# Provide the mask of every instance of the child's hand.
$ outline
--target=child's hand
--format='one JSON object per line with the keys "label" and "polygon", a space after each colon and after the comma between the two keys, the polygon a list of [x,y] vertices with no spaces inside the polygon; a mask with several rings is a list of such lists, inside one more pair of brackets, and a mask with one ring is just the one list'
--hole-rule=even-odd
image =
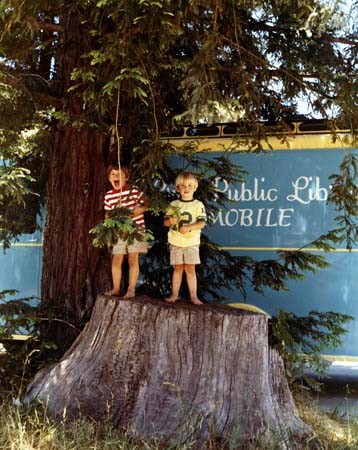
{"label": "child's hand", "polygon": [[175,217],[171,217],[170,216],[169,221],[170,226],[176,225],[178,223],[179,219]]}
{"label": "child's hand", "polygon": [[179,231],[181,234],[185,234],[191,231],[191,229],[190,225],[182,225],[179,230]]}

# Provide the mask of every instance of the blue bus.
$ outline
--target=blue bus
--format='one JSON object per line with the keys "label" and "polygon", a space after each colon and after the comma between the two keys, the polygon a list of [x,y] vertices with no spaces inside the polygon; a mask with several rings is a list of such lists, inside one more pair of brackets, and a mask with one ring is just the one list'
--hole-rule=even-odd
{"label": "blue bus", "polygon": [[[226,291],[225,295],[234,304],[246,303],[248,309],[263,311],[274,316],[280,308],[303,317],[313,310],[324,312],[332,311],[353,316],[354,320],[345,324],[348,331],[341,347],[331,351],[327,358],[358,361],[358,246],[356,241],[351,251],[346,250],[344,243],[328,253],[320,252],[314,247],[310,248],[308,244],[338,226],[334,219],[338,214],[327,200],[330,190],[330,174],[339,173],[339,167],[346,152],[352,152],[358,156],[358,149],[352,147],[348,129],[333,133],[325,120],[303,120],[286,124],[286,129],[273,125],[266,128],[267,140],[261,143],[265,151],[257,152],[250,150],[237,123],[229,124],[215,124],[211,126],[187,126],[173,133],[165,135],[161,138],[179,148],[193,142],[202,157],[212,158],[224,152],[233,162],[243,167],[248,173],[245,182],[230,186],[225,180],[216,179],[216,189],[225,195],[228,200],[227,204],[217,212],[212,226],[205,229],[205,234],[222,248],[238,256],[249,256],[255,260],[277,259],[277,250],[296,250],[306,246],[303,250],[315,254],[323,254],[331,266],[316,273],[307,272],[303,281],[288,281],[289,291],[274,291],[267,288],[263,295],[251,290],[247,291],[247,299],[243,299],[238,292]],[[180,167],[180,160],[175,160],[176,167]],[[240,141],[240,132],[243,136]]]}
{"label": "blue bus", "polygon": [[[216,213],[213,225],[205,230],[208,237],[233,254],[251,256],[253,260],[275,259],[277,250],[299,249],[336,227],[334,219],[337,213],[326,201],[330,191],[330,175],[337,172],[346,151],[358,155],[358,149],[351,146],[348,129],[333,134],[324,120],[290,122],[286,131],[278,130],[276,125],[267,129],[268,137],[262,144],[265,152],[250,152],[244,138],[239,145],[236,140],[241,132],[237,124],[220,124],[209,126],[185,127],[171,135],[163,135],[161,139],[179,148],[189,142],[196,142],[198,150],[209,158],[228,152],[234,163],[242,166],[249,172],[246,181],[237,185],[230,185],[223,180],[216,180],[216,189],[224,194],[230,202]],[[288,283],[289,291],[274,291],[267,289],[263,295],[248,289],[247,299],[241,298],[239,292],[224,292],[233,305],[245,303],[245,307],[275,315],[279,308],[303,316],[313,309],[323,312],[332,311],[349,315],[356,318],[346,324],[348,332],[344,337],[342,346],[332,351],[328,358],[358,362],[358,295],[358,247],[356,242],[352,250],[348,251],[343,244],[325,255],[330,267],[319,271],[315,274],[308,272],[304,281],[292,281]],[[42,262],[42,233],[38,229],[34,234],[23,235],[5,254],[1,253],[0,291],[8,289],[18,289],[18,297],[40,297]],[[305,247],[305,251],[320,253],[316,248]]]}
{"label": "blue bus", "polygon": [[39,301],[41,293],[42,257],[42,230],[40,229],[31,234],[24,234],[20,235],[17,241],[12,243],[11,247],[4,252],[0,250],[0,265],[1,269],[0,278],[0,291],[9,290],[16,290],[19,292],[11,298],[25,298],[34,297],[31,303],[35,305]]}

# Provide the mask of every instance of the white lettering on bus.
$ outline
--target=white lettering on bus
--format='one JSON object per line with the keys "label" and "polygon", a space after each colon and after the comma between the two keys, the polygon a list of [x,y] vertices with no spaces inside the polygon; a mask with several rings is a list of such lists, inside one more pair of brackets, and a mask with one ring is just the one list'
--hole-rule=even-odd
{"label": "white lettering on bus", "polygon": [[295,210],[291,208],[286,209],[282,208],[275,209],[273,208],[260,208],[256,211],[252,209],[240,209],[230,208],[232,209],[224,210],[220,209],[217,214],[213,219],[213,224],[217,223],[221,226],[233,227],[237,225],[245,227],[289,227],[291,224],[290,220]]}
{"label": "white lettering on bus", "polygon": [[253,180],[253,186],[250,186],[245,183],[241,183],[238,189],[234,189],[230,188],[228,182],[216,177],[214,186],[220,193],[225,193],[228,199],[234,201],[240,202],[257,201],[266,201],[273,202],[277,200],[277,196],[278,190],[274,188],[268,188],[262,185],[265,183],[265,178],[263,177],[259,179],[255,177]]}
{"label": "white lettering on bus", "polygon": [[155,187],[161,192],[165,192],[170,193],[175,192],[175,188],[174,188],[163,181],[162,179],[156,178],[154,181],[154,187]]}
{"label": "white lettering on bus", "polygon": [[293,194],[287,195],[287,201],[297,201],[302,204],[308,204],[313,201],[326,201],[329,194],[328,190],[320,185],[320,179],[318,176],[314,177],[301,176],[292,182],[293,190]]}

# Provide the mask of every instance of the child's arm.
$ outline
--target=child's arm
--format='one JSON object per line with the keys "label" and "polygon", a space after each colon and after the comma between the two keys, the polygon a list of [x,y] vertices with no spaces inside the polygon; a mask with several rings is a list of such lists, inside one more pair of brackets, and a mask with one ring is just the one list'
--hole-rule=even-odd
{"label": "child's arm", "polygon": [[180,227],[179,232],[183,234],[184,234],[188,232],[196,230],[200,230],[204,228],[206,224],[206,221],[204,220],[198,220],[198,221],[192,224],[184,224]]}

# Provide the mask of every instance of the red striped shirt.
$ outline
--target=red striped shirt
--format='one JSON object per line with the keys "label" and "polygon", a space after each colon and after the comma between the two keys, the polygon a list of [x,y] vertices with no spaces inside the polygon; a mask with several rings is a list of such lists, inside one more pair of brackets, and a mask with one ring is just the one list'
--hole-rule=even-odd
{"label": "red striped shirt", "polygon": [[[104,209],[107,211],[113,210],[117,206],[121,206],[132,210],[136,207],[143,206],[144,202],[144,197],[143,192],[139,191],[137,187],[124,186],[121,190],[112,189],[105,194],[104,201]],[[144,214],[141,214],[132,219],[140,229],[144,231],[145,227]]]}

